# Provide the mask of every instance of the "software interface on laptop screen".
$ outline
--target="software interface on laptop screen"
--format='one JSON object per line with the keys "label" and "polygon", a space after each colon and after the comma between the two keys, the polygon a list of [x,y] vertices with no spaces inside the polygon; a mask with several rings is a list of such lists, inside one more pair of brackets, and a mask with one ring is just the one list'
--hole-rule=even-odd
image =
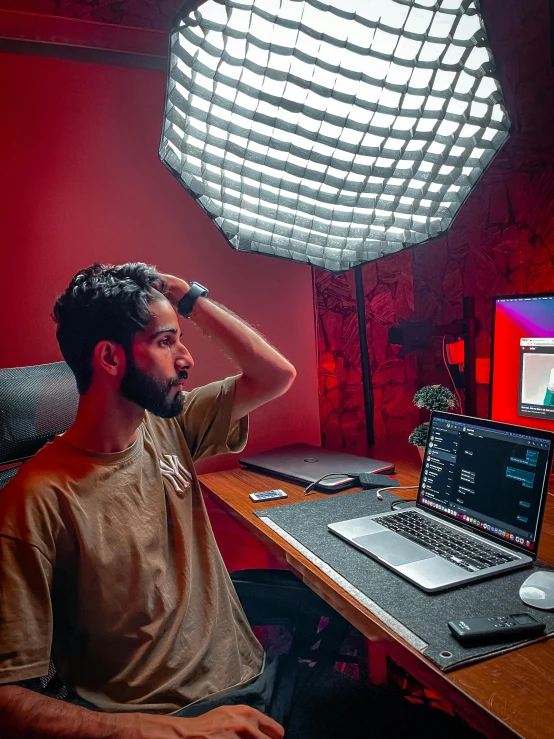
{"label": "software interface on laptop screen", "polygon": [[429,430],[429,439],[418,497],[418,503],[510,543],[530,551],[536,550],[542,498],[546,493],[550,440],[460,421],[434,417]]}

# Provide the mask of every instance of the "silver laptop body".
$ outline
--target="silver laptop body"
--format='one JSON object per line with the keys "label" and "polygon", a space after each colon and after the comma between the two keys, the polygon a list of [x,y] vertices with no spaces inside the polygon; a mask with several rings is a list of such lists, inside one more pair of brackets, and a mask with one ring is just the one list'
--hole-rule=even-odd
{"label": "silver laptop body", "polygon": [[362,473],[360,472],[391,474],[395,471],[393,464],[312,445],[305,443],[295,443],[240,458],[239,462],[248,468],[267,474],[273,474],[292,481],[308,484],[320,479],[324,475],[331,475],[317,484],[316,488],[330,492],[336,492],[356,485],[358,480],[347,473]]}
{"label": "silver laptop body", "polygon": [[329,524],[329,530],[427,592],[437,592],[528,566],[535,560],[546,499],[554,445],[554,435],[549,432],[445,413],[434,413],[431,419],[415,508],[403,509]]}

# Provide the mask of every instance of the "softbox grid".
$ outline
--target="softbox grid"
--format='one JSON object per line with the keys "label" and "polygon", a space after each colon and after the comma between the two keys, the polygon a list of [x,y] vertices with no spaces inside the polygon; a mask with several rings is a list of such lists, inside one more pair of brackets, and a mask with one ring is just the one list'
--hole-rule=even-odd
{"label": "softbox grid", "polygon": [[340,272],[443,234],[486,167],[507,138],[510,124],[476,0],[346,0],[333,4],[310,0],[209,0],[196,9],[184,10],[171,27],[170,63],[160,158],[208,213],[236,250],[268,254]]}

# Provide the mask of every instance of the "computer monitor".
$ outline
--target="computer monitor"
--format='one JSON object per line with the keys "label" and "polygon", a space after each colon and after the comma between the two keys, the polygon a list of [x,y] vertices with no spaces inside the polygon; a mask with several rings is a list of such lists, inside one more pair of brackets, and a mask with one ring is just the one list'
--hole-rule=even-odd
{"label": "computer monitor", "polygon": [[554,294],[540,294],[503,297],[497,297],[494,302],[490,408],[490,416],[493,420],[554,431]]}

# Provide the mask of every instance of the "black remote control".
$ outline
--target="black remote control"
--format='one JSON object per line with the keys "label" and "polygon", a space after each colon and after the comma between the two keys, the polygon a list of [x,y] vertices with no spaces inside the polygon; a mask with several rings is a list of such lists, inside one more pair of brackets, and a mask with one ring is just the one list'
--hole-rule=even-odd
{"label": "black remote control", "polygon": [[504,616],[472,618],[455,621],[449,621],[448,626],[455,638],[463,644],[473,645],[477,643],[482,644],[509,640],[514,641],[533,636],[538,636],[544,632],[546,625],[540,622],[528,613],[521,613]]}

